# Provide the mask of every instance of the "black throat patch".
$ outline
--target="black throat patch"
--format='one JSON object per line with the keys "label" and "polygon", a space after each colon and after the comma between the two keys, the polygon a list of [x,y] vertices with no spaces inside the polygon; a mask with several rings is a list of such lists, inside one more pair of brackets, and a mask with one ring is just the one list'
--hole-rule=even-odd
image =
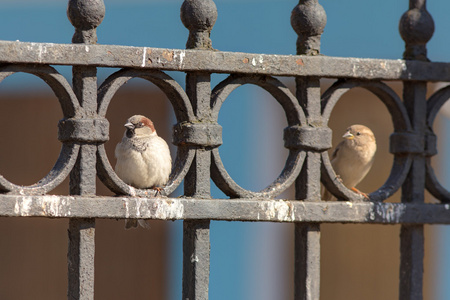
{"label": "black throat patch", "polygon": [[131,138],[135,136],[135,133],[134,129],[129,129],[129,127],[126,131],[126,136],[129,138]]}

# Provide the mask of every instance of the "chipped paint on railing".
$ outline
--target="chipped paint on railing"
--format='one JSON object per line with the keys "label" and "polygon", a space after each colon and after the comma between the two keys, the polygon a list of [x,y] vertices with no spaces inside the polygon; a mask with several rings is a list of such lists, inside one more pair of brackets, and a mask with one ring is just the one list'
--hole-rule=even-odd
{"label": "chipped paint on railing", "polygon": [[281,200],[270,200],[260,203],[260,207],[263,212],[269,220],[280,221],[295,221],[295,213],[292,205],[289,201]]}

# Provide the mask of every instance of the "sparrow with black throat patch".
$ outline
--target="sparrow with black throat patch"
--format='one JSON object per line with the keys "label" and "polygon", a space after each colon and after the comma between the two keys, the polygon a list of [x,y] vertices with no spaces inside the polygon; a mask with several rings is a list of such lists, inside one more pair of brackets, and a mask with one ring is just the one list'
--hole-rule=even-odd
{"label": "sparrow with black throat patch", "polygon": [[[162,188],[168,181],[172,166],[172,161],[168,145],[165,140],[158,136],[152,121],[146,117],[141,115],[134,115],[128,119],[125,125],[126,129],[123,138],[117,145],[115,149],[115,154],[117,161],[115,167],[116,174],[127,184],[140,189],[154,189],[160,192]],[[137,227],[138,221],[141,226],[147,227],[147,225],[143,220],[131,220],[126,220],[126,228]]]}

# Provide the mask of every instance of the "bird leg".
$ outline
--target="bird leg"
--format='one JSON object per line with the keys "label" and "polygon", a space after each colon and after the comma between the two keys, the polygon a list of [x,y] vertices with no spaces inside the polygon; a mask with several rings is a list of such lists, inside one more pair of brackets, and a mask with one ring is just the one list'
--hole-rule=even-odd
{"label": "bird leg", "polygon": [[156,190],[155,198],[156,197],[159,195],[161,195],[161,193],[163,190],[163,188],[161,187],[153,187],[152,189]]}
{"label": "bird leg", "polygon": [[357,188],[353,187],[352,186],[351,190],[358,194],[362,195],[365,199],[369,200],[370,199],[368,195],[365,193],[358,190]]}

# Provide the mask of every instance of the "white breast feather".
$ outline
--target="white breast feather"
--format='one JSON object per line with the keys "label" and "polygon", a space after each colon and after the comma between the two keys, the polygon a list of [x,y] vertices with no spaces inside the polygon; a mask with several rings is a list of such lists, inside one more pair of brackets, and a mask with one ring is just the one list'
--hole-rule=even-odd
{"label": "white breast feather", "polygon": [[157,186],[162,186],[167,183],[171,170],[171,160],[169,147],[165,141],[158,136],[149,137],[149,141],[146,151],[140,152],[130,147],[126,147],[124,140],[117,145],[115,153],[117,160],[115,168],[116,173],[124,182],[137,188],[151,188]]}

